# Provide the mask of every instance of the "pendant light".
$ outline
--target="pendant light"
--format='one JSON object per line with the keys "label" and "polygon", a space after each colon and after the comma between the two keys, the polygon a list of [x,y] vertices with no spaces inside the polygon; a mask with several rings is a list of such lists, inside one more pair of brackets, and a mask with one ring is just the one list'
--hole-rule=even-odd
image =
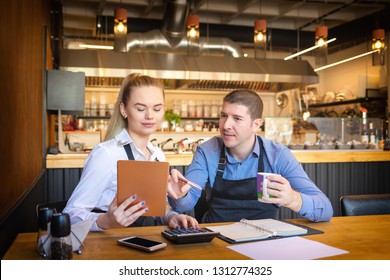
{"label": "pendant light", "polygon": [[317,47],[314,52],[315,60],[316,65],[325,65],[327,62],[327,51],[328,31],[328,27],[325,25],[321,25],[316,27],[315,34],[315,46],[318,46]]}
{"label": "pendant light", "polygon": [[197,15],[188,15],[187,20],[187,38],[190,39],[196,39],[200,37],[199,28],[199,16]]}
{"label": "pendant light", "polygon": [[374,52],[375,49],[377,51],[372,54],[372,65],[375,66],[379,65],[382,66],[385,64],[385,30],[383,29],[376,29],[372,31],[372,39],[371,48]]}
{"label": "pendant light", "polygon": [[267,32],[266,25],[266,20],[256,20],[254,24],[254,42],[255,58],[266,58],[266,49],[267,37],[266,30]]}
{"label": "pendant light", "polygon": [[199,21],[199,16],[197,15],[189,15],[187,18],[187,25],[186,23],[187,31],[187,39],[188,45],[187,52],[188,50],[188,55],[197,56],[199,55],[200,51],[200,42]]}
{"label": "pendant light", "polygon": [[[267,35],[267,23],[265,19],[259,19],[254,22],[254,54],[255,58],[266,58]],[[261,8],[261,0],[259,2],[260,17],[262,13]]]}
{"label": "pendant light", "polygon": [[118,8],[114,10],[114,36],[115,40],[114,49],[115,51],[119,51],[126,52],[127,50],[127,10],[123,8]]}
{"label": "pendant light", "polygon": [[266,20],[262,20],[256,20],[254,24],[254,41],[258,43],[266,43]]}
{"label": "pendant light", "polygon": [[[187,33],[186,31],[187,41],[187,51],[188,55],[195,56],[199,56],[200,52],[200,42],[199,21],[199,16],[192,13],[192,9],[190,13],[187,17],[186,27]],[[193,0],[190,5],[194,4],[194,10],[195,8],[195,3]]]}
{"label": "pendant light", "polygon": [[127,10],[123,8],[118,8],[114,10],[114,34],[117,35],[126,34],[127,32]]}

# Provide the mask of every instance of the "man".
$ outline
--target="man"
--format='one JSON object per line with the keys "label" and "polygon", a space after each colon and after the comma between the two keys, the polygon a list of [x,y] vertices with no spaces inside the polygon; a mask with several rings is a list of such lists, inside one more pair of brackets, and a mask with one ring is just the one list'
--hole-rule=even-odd
{"label": "man", "polygon": [[[224,97],[219,123],[220,137],[214,137],[199,146],[190,165],[185,177],[195,183],[206,189],[208,209],[201,222],[211,222],[238,221],[242,218],[250,219],[277,218],[278,211],[281,206],[289,208],[303,217],[313,221],[329,221],[333,215],[333,211],[330,201],[325,195],[308,177],[306,173],[290,151],[284,145],[267,140],[256,134],[262,124],[262,118],[263,104],[261,98],[254,92],[250,90],[235,90]],[[179,213],[193,209],[201,194],[200,190],[187,185],[170,189],[169,203]],[[263,198],[263,202],[258,202],[256,188],[256,176],[258,172],[265,172],[278,174],[267,176],[270,181],[267,186],[268,192],[273,198]],[[172,177],[181,176],[174,172]]]}

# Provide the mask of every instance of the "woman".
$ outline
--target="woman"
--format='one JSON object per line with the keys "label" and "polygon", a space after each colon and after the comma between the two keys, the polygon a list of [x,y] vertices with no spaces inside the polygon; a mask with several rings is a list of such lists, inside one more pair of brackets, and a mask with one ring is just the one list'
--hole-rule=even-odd
{"label": "woman", "polygon": [[[164,118],[164,87],[160,81],[151,77],[139,74],[131,74],[124,79],[107,131],[104,142],[96,145],[86,160],[85,167],[79,182],[67,204],[64,212],[69,213],[72,223],[88,220],[94,220],[91,231],[96,231],[120,227],[127,227],[133,224],[140,226],[143,222],[141,216],[148,211],[147,202],[142,201],[129,207],[136,199],[136,194],[128,198],[121,204],[117,205],[116,193],[117,189],[117,161],[130,159],[146,161],[165,161],[164,153],[149,142],[149,136],[159,128]],[[179,214],[167,208],[166,216],[155,219],[157,224],[168,224],[170,228],[185,227],[198,227],[197,221],[190,216]],[[177,184],[177,174],[171,180],[173,184]]]}

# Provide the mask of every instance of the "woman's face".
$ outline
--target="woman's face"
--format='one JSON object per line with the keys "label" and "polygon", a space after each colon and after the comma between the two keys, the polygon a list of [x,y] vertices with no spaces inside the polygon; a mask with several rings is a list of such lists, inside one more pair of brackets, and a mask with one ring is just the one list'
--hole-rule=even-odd
{"label": "woman's face", "polygon": [[160,88],[152,86],[146,86],[144,87],[135,88],[131,95],[130,99],[126,107],[122,102],[121,105],[121,114],[127,116],[127,122],[128,130],[141,135],[149,135],[159,129],[164,118],[165,109],[164,106],[164,98],[162,90]]}

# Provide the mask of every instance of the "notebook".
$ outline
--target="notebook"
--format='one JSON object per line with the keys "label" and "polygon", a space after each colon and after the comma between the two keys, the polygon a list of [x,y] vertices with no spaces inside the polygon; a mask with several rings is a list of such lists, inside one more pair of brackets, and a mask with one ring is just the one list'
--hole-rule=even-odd
{"label": "notebook", "polygon": [[166,213],[167,191],[169,175],[169,162],[146,161],[126,160],[119,160],[117,163],[117,202],[119,206],[125,199],[135,194],[136,194],[137,198],[136,202],[145,201],[149,211],[142,216],[162,216]]}
{"label": "notebook", "polygon": [[233,223],[233,224],[217,226],[207,226],[206,228],[212,231],[220,232],[221,236],[227,241],[231,243],[235,243],[252,241],[265,239],[273,237],[281,237],[301,235],[307,234],[308,230],[305,228],[301,227],[288,223],[273,219],[269,219],[249,220],[243,219],[239,222]]}

